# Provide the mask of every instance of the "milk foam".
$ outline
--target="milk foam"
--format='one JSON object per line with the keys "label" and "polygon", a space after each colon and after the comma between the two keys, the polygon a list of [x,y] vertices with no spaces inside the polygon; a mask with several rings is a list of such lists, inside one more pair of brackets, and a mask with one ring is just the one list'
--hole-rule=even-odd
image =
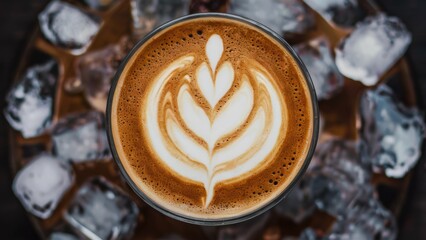
{"label": "milk foam", "polygon": [[[195,57],[190,54],[173,62],[159,74],[148,91],[146,98],[146,108],[143,117],[152,148],[159,158],[170,170],[184,179],[196,182],[202,183],[206,191],[204,206],[208,207],[214,197],[214,189],[217,184],[229,180],[243,179],[247,174],[262,168],[270,160],[268,156],[276,147],[283,128],[283,104],[269,74],[255,64],[242,70],[240,83],[237,88],[233,89],[236,73],[231,63],[227,61],[221,61],[224,47],[222,38],[217,34],[212,34],[206,44],[205,52],[208,61],[200,64],[195,73],[188,73],[181,79],[177,97],[168,92],[165,100],[162,96],[170,79],[178,72],[193,64]],[[193,95],[196,91],[200,92],[204,100],[208,103],[209,107],[202,107],[198,98]],[[219,140],[233,136],[228,144],[218,147]],[[165,131],[161,131],[163,121],[165,125]],[[250,81],[248,75],[253,76],[254,81]],[[194,82],[198,89],[193,89]],[[177,105],[172,104],[175,98]],[[164,119],[158,117],[163,115]]]}

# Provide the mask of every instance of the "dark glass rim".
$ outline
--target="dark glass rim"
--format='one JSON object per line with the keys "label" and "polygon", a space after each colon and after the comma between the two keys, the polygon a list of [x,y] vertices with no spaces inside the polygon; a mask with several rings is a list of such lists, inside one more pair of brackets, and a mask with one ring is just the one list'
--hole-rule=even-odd
{"label": "dark glass rim", "polygon": [[[135,193],[149,205],[160,212],[169,217],[188,223],[206,226],[215,226],[233,224],[245,221],[251,219],[264,213],[280,202],[292,189],[301,178],[306,170],[314,153],[318,138],[319,124],[319,113],[317,99],[313,83],[305,66],[301,60],[289,44],[279,35],[267,27],[253,20],[236,15],[221,13],[199,13],[181,17],[166,23],[158,27],[147,35],[142,39],[138,41],[121,63],[113,79],[107,102],[106,117],[107,134],[110,148],[114,159],[119,168],[122,175]],[[114,142],[111,125],[111,111],[113,99],[117,84],[122,73],[127,63],[137,51],[147,41],[158,33],[174,25],[189,20],[198,19],[200,18],[223,18],[238,21],[247,24],[256,28],[260,31],[270,36],[284,47],[290,54],[298,65],[302,72],[309,90],[312,104],[313,121],[312,138],[308,152],[302,166],[297,174],[283,191],[269,202],[265,203],[257,209],[248,213],[231,217],[219,219],[209,219],[197,218],[183,215],[172,211],[150,199],[135,183],[127,173],[119,158]]]}

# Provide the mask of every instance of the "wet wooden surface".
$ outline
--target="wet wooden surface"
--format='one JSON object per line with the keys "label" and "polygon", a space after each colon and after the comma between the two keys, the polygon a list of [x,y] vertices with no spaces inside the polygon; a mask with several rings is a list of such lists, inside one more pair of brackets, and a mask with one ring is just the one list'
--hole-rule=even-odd
{"label": "wet wooden surface", "polygon": [[[1,100],[0,105],[2,110],[4,106],[4,99],[5,93],[11,82],[15,68],[26,43],[35,24],[36,14],[47,1],[43,0],[33,1],[17,0],[13,1],[3,1],[0,5],[0,93]],[[389,14],[398,16],[406,23],[409,30],[413,32],[414,40],[409,50],[408,61],[414,70],[415,90],[417,91],[418,101],[421,106],[426,106],[426,59],[426,28],[419,22],[426,10],[426,2],[421,0],[400,1],[396,0],[380,0],[379,2]],[[38,239],[34,231],[17,199],[13,195],[10,188],[12,179],[8,162],[8,150],[7,125],[2,115],[0,122],[0,204],[0,239]],[[424,155],[415,171],[412,183],[409,190],[408,199],[402,209],[402,214],[400,218],[400,239],[420,239],[426,236],[426,229],[422,226],[426,225],[426,193],[425,158]],[[408,101],[413,97],[408,95]]]}

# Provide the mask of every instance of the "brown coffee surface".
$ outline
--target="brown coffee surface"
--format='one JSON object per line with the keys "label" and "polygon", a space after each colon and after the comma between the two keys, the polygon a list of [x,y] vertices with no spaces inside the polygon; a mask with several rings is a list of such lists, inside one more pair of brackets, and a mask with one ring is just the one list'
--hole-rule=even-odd
{"label": "brown coffee surface", "polygon": [[[256,210],[273,200],[288,187],[302,166],[311,144],[313,129],[313,108],[306,80],[294,59],[280,43],[255,27],[239,21],[216,17],[187,20],[159,32],[139,47],[127,63],[118,81],[112,104],[111,115],[112,134],[119,159],[130,178],[147,197],[165,209],[189,217],[207,219],[219,219],[239,216]],[[241,125],[214,140],[212,145],[195,128],[186,122],[181,109],[187,106],[186,102],[179,106],[180,94],[186,89],[192,100],[204,113],[212,123],[229,105],[233,97],[245,86],[250,86],[248,91],[254,100],[250,112]],[[192,142],[212,155],[236,142],[243,133],[248,130],[260,110],[265,116],[261,126],[265,126],[247,153],[220,164],[206,163],[193,157],[184,150],[185,146],[179,146],[173,139],[173,126],[181,129]],[[233,67],[233,84],[213,106],[208,100],[197,81],[197,73],[203,64],[209,67],[213,81],[218,81],[215,77],[225,64]],[[162,152],[156,148],[148,120],[150,116],[158,122],[161,142],[178,163],[191,170],[181,170],[173,169],[178,165],[169,164],[162,157]],[[206,47],[212,36],[220,36],[223,43],[223,51],[215,69],[206,53]],[[273,133],[278,132],[273,147],[256,167],[248,170],[242,165],[266,146],[266,142]],[[281,108],[280,115],[282,121],[277,132],[272,126],[276,115],[273,94],[267,87],[256,80],[257,72],[269,80],[270,84],[276,91]],[[154,94],[155,84],[168,68],[185,57],[188,61],[184,65],[176,69],[164,79],[168,81],[162,85],[161,91]],[[148,112],[153,103],[149,96],[158,97],[158,111]],[[190,177],[192,170],[208,180],[202,182]],[[214,190],[210,201],[207,193],[209,186]],[[222,180],[212,181],[216,178]]]}

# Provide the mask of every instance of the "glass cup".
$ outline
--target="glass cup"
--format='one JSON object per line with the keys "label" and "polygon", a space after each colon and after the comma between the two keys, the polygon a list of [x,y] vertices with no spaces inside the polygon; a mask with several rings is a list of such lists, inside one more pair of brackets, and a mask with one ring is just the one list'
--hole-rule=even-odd
{"label": "glass cup", "polygon": [[[307,70],[303,63],[288,43],[280,36],[265,26],[259,23],[249,19],[235,15],[220,13],[200,13],[185,16],[171,21],[164,24],[151,32],[138,42],[122,62],[113,80],[111,89],[109,94],[106,112],[106,117],[108,138],[111,150],[116,163],[119,168],[121,173],[126,181],[137,195],[153,208],[170,217],[185,222],[200,225],[209,226],[213,226],[239,223],[257,216],[267,211],[280,202],[291,190],[303,175],[309,164],[314,152],[318,138],[319,120],[319,111],[314,86]],[[135,53],[140,48],[150,39],[156,36],[156,34],[177,24],[189,20],[197,19],[200,18],[223,18],[238,21],[244,24],[247,24],[256,28],[261,32],[265,33],[282,45],[290,54],[298,65],[306,81],[309,91],[311,100],[313,117],[312,120],[312,137],[307,155],[297,173],[284,190],[277,196],[266,204],[261,205],[255,210],[245,214],[223,219],[203,219],[186,216],[169,210],[149,198],[135,183],[126,171],[118,155],[112,134],[111,115],[112,104],[117,84],[120,77],[126,65]]]}

